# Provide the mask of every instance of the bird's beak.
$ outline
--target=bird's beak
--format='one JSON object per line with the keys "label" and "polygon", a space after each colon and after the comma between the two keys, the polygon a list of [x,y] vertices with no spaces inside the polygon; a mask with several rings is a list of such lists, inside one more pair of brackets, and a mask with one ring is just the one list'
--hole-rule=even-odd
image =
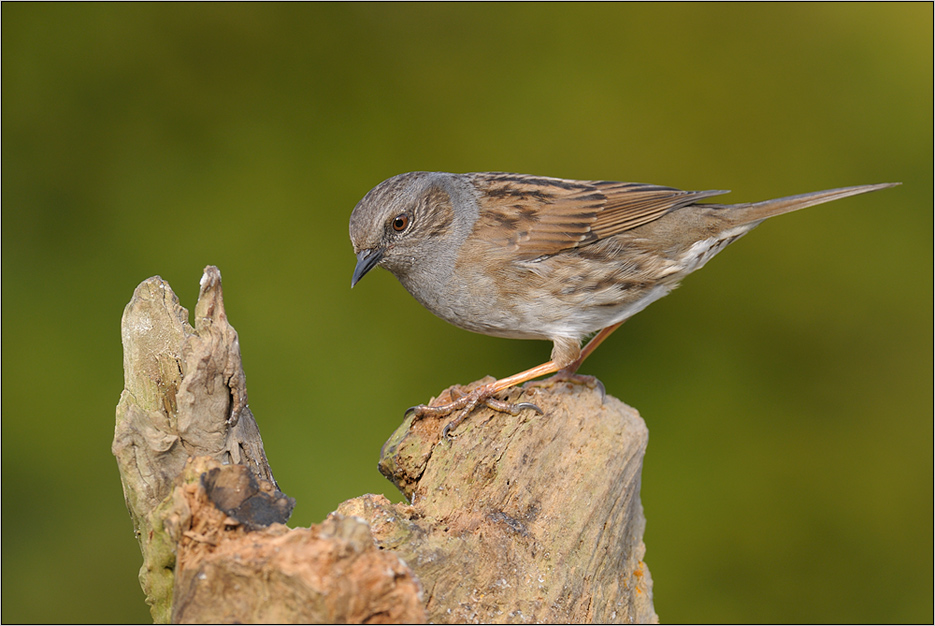
{"label": "bird's beak", "polygon": [[383,248],[363,249],[357,255],[357,263],[353,273],[351,287],[353,288],[361,278],[380,262],[384,254]]}

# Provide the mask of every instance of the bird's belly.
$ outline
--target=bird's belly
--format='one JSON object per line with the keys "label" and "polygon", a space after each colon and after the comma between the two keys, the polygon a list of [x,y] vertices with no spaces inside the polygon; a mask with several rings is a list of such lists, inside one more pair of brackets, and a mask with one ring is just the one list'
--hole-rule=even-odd
{"label": "bird's belly", "polygon": [[510,338],[551,340],[557,337],[579,338],[627,319],[669,292],[676,285],[659,283],[653,284],[622,281],[595,282],[585,278],[562,280],[532,272],[525,272],[510,276],[501,276],[496,280],[481,280],[449,285],[444,298],[417,298],[427,308],[439,317],[460,328],[487,335]]}

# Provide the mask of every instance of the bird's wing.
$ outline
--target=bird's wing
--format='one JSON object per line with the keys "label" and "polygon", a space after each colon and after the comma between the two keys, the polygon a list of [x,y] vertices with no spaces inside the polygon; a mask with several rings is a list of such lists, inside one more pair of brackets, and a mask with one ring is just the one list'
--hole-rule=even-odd
{"label": "bird's wing", "polygon": [[503,173],[474,174],[474,184],[478,191],[479,217],[474,230],[475,235],[497,247],[501,246],[521,259],[531,259],[558,253],[564,250],[583,246],[637,227],[657,219],[672,210],[689,205],[701,199],[722,194],[727,191],[684,191],[672,188],[646,184],[603,181],[581,181]]}

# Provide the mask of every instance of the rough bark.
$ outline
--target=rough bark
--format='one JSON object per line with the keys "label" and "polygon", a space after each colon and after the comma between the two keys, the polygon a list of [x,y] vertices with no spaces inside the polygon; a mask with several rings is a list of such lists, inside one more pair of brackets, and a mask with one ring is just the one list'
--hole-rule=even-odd
{"label": "rough bark", "polygon": [[650,574],[642,560],[644,519],[639,497],[640,473],[647,440],[646,426],[635,411],[587,384],[558,383],[511,391],[511,398],[538,404],[544,415],[526,410],[515,416],[480,408],[458,427],[452,440],[440,438],[445,420],[407,418],[381,450],[380,470],[403,492],[410,504],[392,504],[384,496],[367,495],[345,502],[321,524],[303,530],[284,527],[295,502],[278,490],[249,407],[237,336],[225,315],[218,270],[205,269],[193,328],[168,285],[156,276],[139,285],[123,316],[125,387],[118,406],[113,452],[117,458],[126,500],[144,558],[139,578],[156,622],[346,622],[350,623],[435,622],[655,622]]}
{"label": "rough bark", "polygon": [[557,383],[513,391],[511,400],[533,402],[545,412],[541,417],[528,409],[515,416],[486,409],[476,412],[457,428],[454,440],[439,439],[444,420],[408,418],[384,446],[379,469],[404,492],[411,505],[393,504],[381,496],[364,496],[341,504],[338,512],[367,519],[377,544],[401,555],[423,582],[428,620],[435,622],[521,623],[526,622],[571,623],[655,622],[650,573],[643,562],[645,521],[639,497],[641,467],[649,433],[636,411],[611,397],[602,398],[601,389],[575,383]]}
{"label": "rough bark", "polygon": [[177,547],[176,579],[172,623],[404,623],[425,621],[420,585],[406,564],[397,555],[376,548],[367,525],[360,519],[335,514],[311,528],[290,529],[279,523],[256,529],[257,520],[268,515],[262,511],[275,510],[276,495],[268,482],[265,493],[243,465],[224,466],[209,457],[196,457],[186,468],[163,519],[165,528]]}
{"label": "rough bark", "polygon": [[144,558],[139,578],[155,621],[166,622],[170,616],[175,562],[174,546],[164,532],[157,509],[167,498],[189,457],[204,455],[225,463],[245,464],[259,478],[276,485],[263,450],[259,432],[249,409],[237,335],[226,319],[219,270],[209,266],[203,275],[193,328],[188,322],[188,315],[167,283],[157,276],[140,283],[124,312],[121,329],[124,352],[125,387],[118,405],[112,451],[117,459],[125,497]]}
{"label": "rough bark", "polygon": [[207,267],[202,280],[193,329],[170,286],[157,276],[141,283],[127,307],[122,320],[125,386],[118,405],[113,451],[117,459],[126,501],[143,554],[140,581],[155,622],[272,622],[367,623],[424,621],[419,583],[398,556],[378,550],[362,521],[335,516],[309,529],[289,529],[283,526],[295,503],[279,491],[266,458],[257,425],[247,405],[247,394],[237,335],[226,319],[218,269]]}

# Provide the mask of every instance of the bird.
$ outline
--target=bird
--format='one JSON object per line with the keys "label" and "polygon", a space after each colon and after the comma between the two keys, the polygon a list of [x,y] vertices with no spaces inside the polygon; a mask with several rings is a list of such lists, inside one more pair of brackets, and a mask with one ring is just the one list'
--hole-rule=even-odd
{"label": "bird", "polygon": [[[415,299],[436,316],[462,329],[497,337],[548,340],[554,344],[549,362],[484,385],[439,406],[420,405],[409,409],[416,417],[457,415],[442,430],[445,437],[481,403],[498,411],[542,410],[528,402],[512,404],[494,398],[499,392],[549,374],[575,381],[580,364],[623,322],[673,290],[687,275],[701,268],[715,255],[768,218],[815,205],[899,185],[891,183],[846,187],[751,203],[721,204],[701,201],[728,193],[724,190],[688,191],[654,184],[577,180],[501,172],[457,173],[417,171],[391,177],[370,190],[352,210],[348,229],[356,260],[351,287],[376,266],[389,270]],[[583,338],[593,335],[582,349]]]}

